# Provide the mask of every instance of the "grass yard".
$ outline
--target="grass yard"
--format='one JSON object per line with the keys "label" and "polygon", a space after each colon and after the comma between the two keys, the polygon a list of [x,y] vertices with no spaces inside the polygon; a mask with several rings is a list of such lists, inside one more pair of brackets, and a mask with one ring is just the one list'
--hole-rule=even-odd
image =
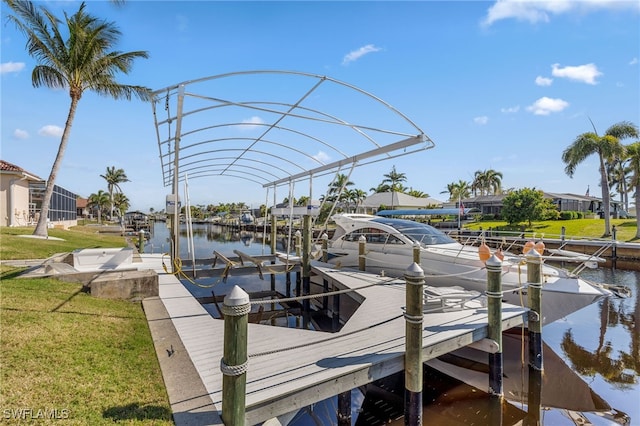
{"label": "grass yard", "polygon": [[[527,235],[531,235],[534,231],[539,238],[543,234],[548,238],[560,238],[562,227],[565,227],[565,234],[566,238],[601,238],[604,231],[604,219],[575,219],[573,220],[559,220],[532,222],[532,226],[525,226],[525,231]],[[611,219],[611,226],[616,225],[616,238],[618,241],[635,242],[639,242],[635,238],[637,227],[636,219]],[[480,221],[482,222],[466,223],[464,229],[477,230],[481,227],[485,230],[491,229],[499,231],[521,231],[521,225],[508,225],[503,221]]]}
{"label": "grass yard", "polygon": [[97,233],[97,227],[91,226],[76,226],[69,230],[53,229],[48,229],[48,235],[56,238],[46,239],[24,238],[33,234],[34,227],[0,227],[0,259],[4,260],[9,259],[15,260],[20,259],[45,259],[57,253],[71,252],[76,249],[85,248],[127,247],[127,243],[125,237],[118,235]]}
{"label": "grass yard", "polygon": [[[173,425],[170,406],[146,318],[140,303],[92,298],[81,290],[81,285],[61,282],[54,279],[19,279],[15,277],[19,269],[3,266],[0,275],[0,340],[2,347],[0,354],[0,421],[12,424],[53,423],[62,418],[65,424],[94,425],[119,423],[149,425]],[[47,420],[37,416],[54,417]]]}

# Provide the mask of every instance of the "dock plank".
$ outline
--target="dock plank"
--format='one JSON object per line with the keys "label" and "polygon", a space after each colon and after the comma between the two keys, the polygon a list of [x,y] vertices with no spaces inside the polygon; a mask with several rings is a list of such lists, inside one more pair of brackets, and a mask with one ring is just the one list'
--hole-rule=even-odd
{"label": "dock plank", "polygon": [[[276,327],[260,324],[249,324],[248,335],[249,362],[247,371],[246,402],[246,424],[255,424],[309,405],[350,389],[404,370],[405,321],[402,315],[405,303],[404,282],[361,272],[334,269],[313,265],[313,272],[322,276],[338,288],[356,288],[357,298],[363,302],[342,329],[334,333]],[[222,375],[219,368],[223,352],[224,321],[211,317],[182,284],[172,274],[161,274],[159,278],[161,299],[199,376],[214,406],[220,415],[222,395]],[[487,310],[478,304],[477,308],[445,312],[428,313],[424,315],[423,354],[425,361],[487,337]],[[526,309],[507,305],[503,311],[504,328],[522,324],[526,317]],[[385,285],[366,286],[384,281]]]}

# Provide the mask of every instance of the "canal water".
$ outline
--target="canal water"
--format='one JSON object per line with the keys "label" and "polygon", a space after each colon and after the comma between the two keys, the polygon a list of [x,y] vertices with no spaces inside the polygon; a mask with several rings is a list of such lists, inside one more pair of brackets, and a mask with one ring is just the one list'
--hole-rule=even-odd
{"label": "canal water", "polygon": [[[596,303],[544,327],[543,332],[545,364],[545,374],[542,387],[540,423],[546,425],[640,425],[640,272],[598,268],[583,270],[581,276],[592,281],[627,286],[631,291],[631,296],[625,299],[611,298]],[[489,424],[491,400],[484,392],[444,375],[438,371],[425,367],[423,424],[454,425],[468,424],[480,425]],[[352,391],[352,425],[403,425],[402,374],[367,390],[366,395],[357,390]],[[240,232],[211,224],[193,224],[193,245],[196,258],[212,258],[214,250],[231,256],[235,249],[251,254],[269,254],[269,247],[263,244],[261,235],[249,232]],[[212,289],[216,294],[225,294],[235,283],[250,291],[268,289],[269,281],[246,276],[229,278],[226,283],[209,281],[206,288],[183,282],[196,297],[211,296]],[[337,401],[333,398],[302,411],[292,421],[292,425],[335,425]],[[146,253],[165,253],[169,251],[169,233],[164,222],[154,224],[151,237],[144,248]],[[503,405],[501,425],[525,424],[527,410],[526,399]],[[523,368],[521,372],[505,378],[505,390],[521,386],[523,395],[527,393],[526,377],[528,369]],[[181,258],[190,259],[185,231],[181,233]],[[588,406],[593,402],[598,408],[591,411],[576,411],[575,407]],[[284,292],[284,280],[278,280],[277,289]],[[212,315],[217,315],[214,309],[205,305]]]}

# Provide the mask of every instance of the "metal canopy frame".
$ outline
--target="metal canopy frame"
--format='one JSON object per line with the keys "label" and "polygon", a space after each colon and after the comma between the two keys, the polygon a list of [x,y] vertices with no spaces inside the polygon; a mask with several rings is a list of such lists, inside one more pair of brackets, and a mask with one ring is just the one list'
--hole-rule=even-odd
{"label": "metal canopy frame", "polygon": [[153,92],[152,108],[156,130],[164,187],[173,186],[172,193],[177,194],[179,183],[188,175],[189,180],[227,176],[253,181],[265,188],[286,185],[339,171],[346,166],[357,167],[433,148],[435,144],[416,124],[385,101],[357,87],[326,76],[293,71],[259,70],[228,73],[187,81]]}

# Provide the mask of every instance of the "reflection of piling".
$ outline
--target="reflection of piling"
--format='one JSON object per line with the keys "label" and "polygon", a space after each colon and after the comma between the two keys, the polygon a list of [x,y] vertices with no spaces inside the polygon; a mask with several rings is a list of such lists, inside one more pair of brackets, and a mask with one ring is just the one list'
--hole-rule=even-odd
{"label": "reflection of piling", "polygon": [[251,307],[248,294],[237,285],[232,290],[224,299],[222,308],[224,316],[224,339],[223,356],[220,366],[223,375],[222,404],[222,420],[226,426],[245,426],[245,414],[246,374],[248,358],[247,343],[248,317]]}
{"label": "reflection of piling", "polygon": [[405,292],[406,296],[405,327],[405,395],[404,399],[405,407],[405,425],[422,425],[423,364],[422,359],[422,347],[423,335],[422,331],[423,317],[423,299],[424,273],[422,269],[417,263],[413,263],[405,272],[404,276],[406,283]]}

